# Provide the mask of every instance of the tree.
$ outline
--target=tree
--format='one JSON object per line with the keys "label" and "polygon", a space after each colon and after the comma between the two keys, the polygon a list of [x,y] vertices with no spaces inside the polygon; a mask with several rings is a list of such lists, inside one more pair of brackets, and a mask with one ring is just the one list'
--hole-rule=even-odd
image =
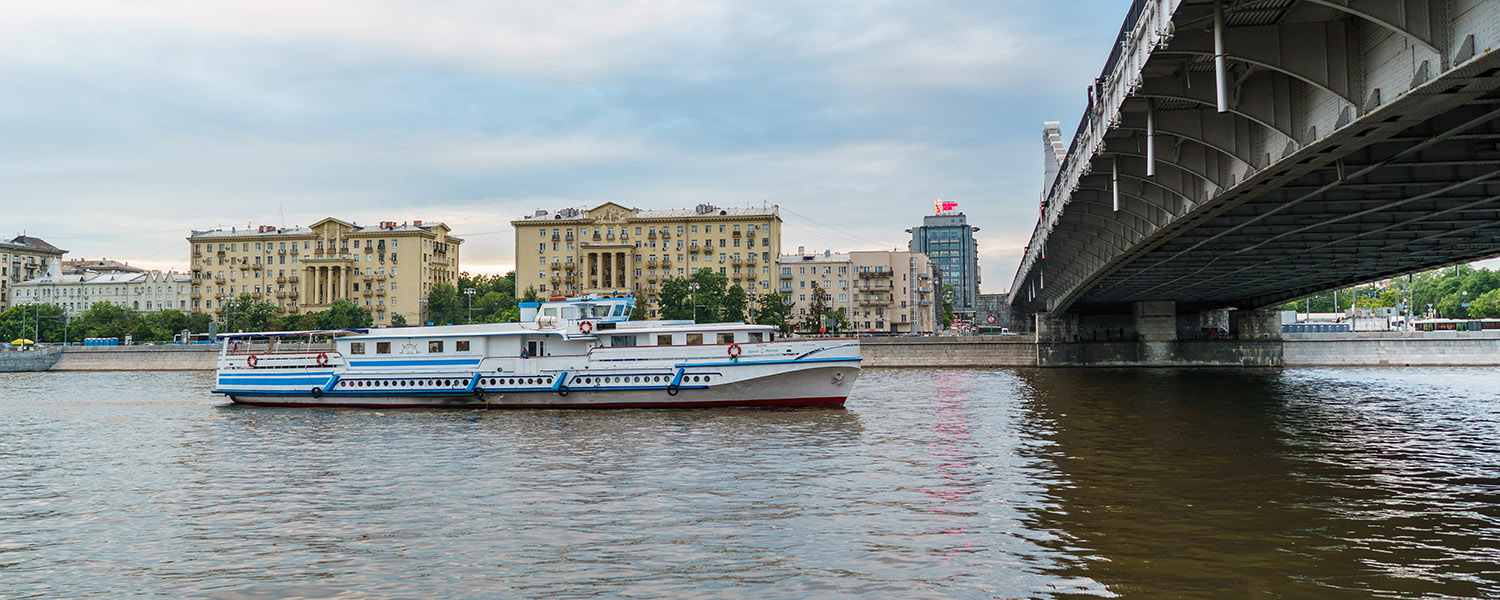
{"label": "tree", "polygon": [[[725,304],[729,291],[728,276],[704,267],[693,273],[690,277],[669,279],[662,284],[662,289],[658,296],[660,311],[660,318],[670,320],[695,319],[699,322],[722,322],[729,319],[725,314]],[[748,299],[740,301],[740,318],[734,320],[743,320],[744,302]],[[740,289],[739,296],[744,297],[744,290]],[[698,285],[696,291],[692,287],[693,283]]]}
{"label": "tree", "polygon": [[282,308],[271,303],[258,300],[250,294],[243,294],[231,301],[221,306],[218,313],[220,322],[224,324],[226,331],[265,331],[273,329],[273,320],[283,312]]}
{"label": "tree", "polygon": [[446,283],[438,283],[432,288],[427,297],[427,322],[438,325],[448,325],[462,321],[463,308],[457,289],[454,285]]}
{"label": "tree", "polygon": [[790,320],[791,314],[791,309],[786,297],[777,291],[758,297],[755,322],[759,324],[776,326],[783,333],[790,333],[792,328]]}
{"label": "tree", "polygon": [[51,304],[32,304],[13,307],[0,314],[0,329],[4,338],[1,342],[8,342],[15,339],[30,339],[36,342],[58,341],[62,339],[66,317],[62,308]]}
{"label": "tree", "polygon": [[944,283],[942,290],[943,301],[942,326],[945,329],[951,326],[955,319],[953,298],[955,294],[955,288],[952,284]]}
{"label": "tree", "polygon": [[741,286],[730,286],[726,291],[721,304],[722,308],[721,320],[725,322],[743,322],[747,320],[746,311],[749,301],[748,295]]}
{"label": "tree", "polygon": [[830,296],[817,282],[812,282],[811,299],[806,318],[803,324],[803,329],[810,332],[827,333],[827,320],[830,310],[829,304]]}
{"label": "tree", "polygon": [[143,316],[144,323],[150,332],[148,339],[156,341],[168,341],[174,339],[175,335],[183,330],[191,330],[189,315],[174,309],[170,309],[149,313]]}
{"label": "tree", "polygon": [[127,308],[107,302],[96,302],[70,323],[70,329],[78,333],[74,337],[70,332],[70,337],[84,338],[93,337],[111,337],[123,339],[126,335],[134,335],[147,331],[139,314]]}
{"label": "tree", "polygon": [[330,308],[317,314],[318,328],[326,330],[369,328],[373,323],[373,318],[368,310],[345,299],[340,298],[334,301]]}
{"label": "tree", "polygon": [[850,330],[852,327],[847,311],[846,307],[840,307],[830,312],[830,320],[832,324],[832,332],[842,332]]}
{"label": "tree", "polygon": [[404,315],[397,313],[393,313],[391,320],[391,327],[407,327],[408,324]]}
{"label": "tree", "polygon": [[541,299],[535,286],[528,286],[524,291],[521,298],[521,301],[526,302],[539,302]]}

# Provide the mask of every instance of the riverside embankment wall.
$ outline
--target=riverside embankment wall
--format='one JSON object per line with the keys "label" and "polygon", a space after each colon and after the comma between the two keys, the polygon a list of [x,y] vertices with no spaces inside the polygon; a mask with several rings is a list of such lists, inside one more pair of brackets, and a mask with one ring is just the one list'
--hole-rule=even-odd
{"label": "riverside embankment wall", "polygon": [[199,345],[109,346],[68,347],[62,353],[61,357],[50,370],[55,371],[163,371],[186,370],[215,370],[220,346],[212,344]]}
{"label": "riverside embankment wall", "polygon": [[1348,366],[1500,366],[1500,331],[1451,332],[1373,332],[1306,334],[1284,334],[1284,367]]}
{"label": "riverside embankment wall", "polygon": [[[1283,341],[1183,341],[1148,344],[1127,342],[1036,343],[1031,336],[902,337],[862,339],[862,353],[865,367],[965,367],[988,368],[1099,366],[1250,366],[1273,367],[1373,366],[1500,366],[1500,332],[1383,332],[1377,333],[1285,334]],[[219,349],[217,345],[166,346],[70,347],[61,352],[50,371],[214,370]],[[21,362],[9,365],[0,355],[0,370],[34,370],[39,356],[15,357],[32,369],[20,369]]]}
{"label": "riverside embankment wall", "polygon": [[1037,343],[1029,336],[986,336],[915,338],[869,338],[862,340],[862,354],[866,367],[1023,367],[1226,366],[1285,367],[1358,366],[1500,366],[1500,332],[1373,332],[1369,333],[1285,334],[1282,341],[1186,340],[1171,342],[1095,342]]}

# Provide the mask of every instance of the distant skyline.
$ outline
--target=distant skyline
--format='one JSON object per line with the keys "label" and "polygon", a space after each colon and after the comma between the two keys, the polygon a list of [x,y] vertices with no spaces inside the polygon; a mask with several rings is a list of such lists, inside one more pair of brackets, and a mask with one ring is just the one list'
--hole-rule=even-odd
{"label": "distant skyline", "polygon": [[5,238],[26,232],[68,250],[70,258],[111,258],[142,267],[186,271],[189,229],[306,225],[328,216],[370,225],[385,220],[445,221],[464,240],[460,267],[469,272],[502,273],[515,263],[509,222],[538,208],[591,207],[608,201],[644,209],[775,204],[782,206],[784,251],[902,249],[937,198],[957,202],[979,231],[984,293],[1005,291],[1035,222],[1042,181],[1041,123],[1060,120],[1069,137],[1130,3],[1122,0],[949,2],[599,1],[533,3],[376,1],[213,3],[167,0],[149,3],[83,0],[60,3],[9,3],[0,7],[0,31],[9,46],[0,58],[0,190]]}

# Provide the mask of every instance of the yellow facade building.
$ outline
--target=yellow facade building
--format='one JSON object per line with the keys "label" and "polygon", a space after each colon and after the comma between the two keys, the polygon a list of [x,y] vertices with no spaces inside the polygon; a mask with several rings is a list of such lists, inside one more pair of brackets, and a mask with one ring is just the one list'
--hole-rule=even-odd
{"label": "yellow facade building", "polygon": [[542,296],[615,295],[636,294],[647,318],[656,318],[659,308],[655,300],[663,281],[708,268],[727,276],[731,285],[739,285],[752,295],[771,293],[773,273],[780,250],[781,224],[778,206],[758,208],[721,208],[703,203],[692,209],[664,210],[638,210],[607,202],[592,209],[539,210],[531,215],[512,221],[516,234],[517,294],[534,287]]}
{"label": "yellow facade building", "polygon": [[459,247],[463,240],[449,234],[450,228],[442,223],[409,223],[382,222],[375,226],[361,226],[328,217],[309,227],[195,230],[189,236],[192,270],[192,311],[217,313],[226,303],[245,294],[283,308],[291,315],[326,310],[336,299],[346,299],[369,310],[377,326],[388,325],[397,314],[413,325],[425,319],[425,297],[436,283],[456,284],[459,273]]}

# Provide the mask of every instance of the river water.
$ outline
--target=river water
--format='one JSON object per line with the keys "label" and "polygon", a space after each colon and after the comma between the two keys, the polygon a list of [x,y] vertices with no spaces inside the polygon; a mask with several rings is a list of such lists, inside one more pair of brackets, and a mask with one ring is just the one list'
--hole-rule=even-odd
{"label": "river water", "polygon": [[1487,369],[1207,370],[871,370],[864,372],[845,410],[389,411],[244,408],[210,395],[208,373],[0,373],[0,598],[1082,598],[1480,598],[1500,596],[1500,371]]}

